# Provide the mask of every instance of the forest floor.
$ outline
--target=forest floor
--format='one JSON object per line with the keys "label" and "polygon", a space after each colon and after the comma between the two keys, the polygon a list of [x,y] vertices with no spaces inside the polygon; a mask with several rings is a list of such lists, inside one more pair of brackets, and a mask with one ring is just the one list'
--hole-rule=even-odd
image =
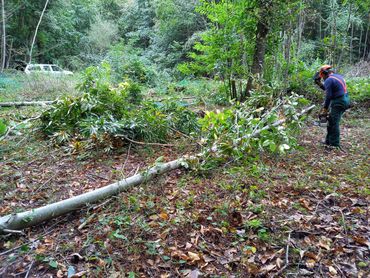
{"label": "forest floor", "polygon": [[[108,200],[24,231],[24,235],[8,235],[0,237],[0,277],[246,277],[369,277],[370,243],[369,206],[370,202],[369,135],[370,121],[368,112],[363,112],[361,117],[349,114],[343,119],[342,138],[345,151],[327,151],[318,144],[326,130],[313,126],[309,120],[299,137],[301,148],[285,156],[261,154],[260,158],[237,164],[230,164],[207,173],[201,173],[180,169],[158,178],[146,185],[132,189]],[[41,138],[27,136],[17,141],[9,141],[1,145],[0,176],[0,215],[32,208],[76,195],[100,187],[129,176],[153,163],[161,155],[166,162],[190,151],[185,141],[178,140],[181,148],[129,146],[114,155],[93,154],[88,157],[67,154],[61,149],[53,149]]]}

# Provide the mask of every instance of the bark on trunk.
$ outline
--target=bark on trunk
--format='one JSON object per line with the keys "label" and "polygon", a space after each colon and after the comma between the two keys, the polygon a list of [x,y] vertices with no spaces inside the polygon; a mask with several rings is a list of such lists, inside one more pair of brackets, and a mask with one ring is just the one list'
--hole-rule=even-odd
{"label": "bark on trunk", "polygon": [[[0,218],[0,233],[6,233],[7,230],[19,230],[39,224],[43,222],[65,214],[85,206],[118,194],[123,191],[146,182],[157,176],[181,167],[186,158],[185,157],[153,167],[144,173],[136,175],[96,190],[86,193],[61,201],[38,208],[30,210],[25,212],[7,215]],[[283,119],[276,122],[252,133],[247,137],[256,137],[263,131],[282,124],[287,120]],[[316,106],[312,105],[297,115],[299,117],[311,111]]]}
{"label": "bark on trunk", "polygon": [[250,92],[253,88],[254,78],[257,77],[261,77],[263,72],[264,60],[267,44],[267,38],[269,30],[268,21],[266,14],[270,13],[262,9],[257,25],[256,36],[256,43],[254,53],[253,61],[251,69],[251,73],[249,77],[244,95],[241,100],[244,101]]}
{"label": "bark on trunk", "polygon": [[365,60],[367,48],[368,40],[369,27],[370,23],[370,15],[369,13],[367,27],[366,31],[364,47],[363,58],[362,56],[363,60]]}
{"label": "bark on trunk", "polygon": [[351,26],[351,30],[350,45],[350,64],[352,64],[353,58],[353,44],[354,30],[354,26],[352,22]]}
{"label": "bark on trunk", "polygon": [[358,60],[361,60],[361,47],[363,32],[363,28],[361,25],[361,30],[360,35],[358,47]]}
{"label": "bark on trunk", "polygon": [[0,232],[5,230],[17,230],[24,229],[65,214],[78,209],[86,205],[94,203],[98,201],[120,193],[121,192],[129,188],[143,183],[152,179],[157,176],[178,168],[181,166],[182,159],[178,159],[152,168],[145,173],[139,174],[96,190],[55,203],[47,205],[46,206],[20,213],[8,215],[0,218]]}
{"label": "bark on trunk", "polygon": [[330,49],[329,50],[330,56],[329,54],[330,60],[330,62],[329,63],[334,66],[336,66],[335,63],[336,49],[337,41],[336,43],[337,37],[337,15],[336,6],[335,8],[336,2],[334,1],[332,1],[331,6],[332,13],[333,23],[331,27],[331,31],[332,45]]}
{"label": "bark on trunk", "polygon": [[[351,26],[351,21],[352,7],[352,3],[351,5],[350,3],[349,10],[347,21],[346,36],[347,34],[348,33]],[[343,46],[338,60],[337,67],[339,68],[341,64],[342,59],[346,48],[344,47],[346,46]],[[352,40],[352,38],[350,39]],[[352,41],[350,42],[352,43]],[[353,29],[352,30],[353,32]],[[350,50],[351,52],[351,49]]]}
{"label": "bark on trunk", "polygon": [[0,70],[2,73],[5,67],[6,57],[6,25],[5,8],[5,1],[3,0],[1,1],[2,5],[2,51],[1,66]]}
{"label": "bark on trunk", "polygon": [[8,53],[6,61],[6,65],[5,68],[8,69],[9,67],[12,56],[13,46],[13,40],[11,40],[10,45],[10,47],[8,49]]}
{"label": "bark on trunk", "polygon": [[43,106],[50,105],[56,102],[57,101],[25,101],[23,102],[0,102],[0,107],[13,107],[30,106]]}

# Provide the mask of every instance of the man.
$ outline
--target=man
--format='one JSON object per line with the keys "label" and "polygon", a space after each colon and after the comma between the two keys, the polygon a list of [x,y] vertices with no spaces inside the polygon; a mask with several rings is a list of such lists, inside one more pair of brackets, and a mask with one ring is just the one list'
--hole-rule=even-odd
{"label": "man", "polygon": [[[320,112],[320,116],[328,116],[328,120],[327,133],[325,141],[325,145],[340,148],[340,130],[339,125],[343,114],[349,107],[350,100],[348,95],[346,83],[344,79],[341,75],[335,73],[330,65],[325,65],[320,68],[319,72],[316,73],[314,78],[317,85],[326,92],[326,95],[323,107]],[[324,79],[324,84],[322,84],[321,79]],[[330,112],[328,111],[330,106]]]}

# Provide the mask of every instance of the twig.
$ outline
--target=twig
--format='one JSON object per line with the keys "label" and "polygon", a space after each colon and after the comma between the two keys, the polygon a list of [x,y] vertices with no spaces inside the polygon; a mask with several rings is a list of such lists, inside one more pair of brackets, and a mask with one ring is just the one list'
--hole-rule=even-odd
{"label": "twig", "polygon": [[6,138],[13,129],[8,127],[7,130],[7,132],[1,137],[0,138],[0,142]]}
{"label": "twig", "polygon": [[111,180],[103,176],[91,173],[89,174],[87,174],[87,176],[100,178],[101,179],[108,181],[109,181]]}
{"label": "twig", "polygon": [[134,175],[135,175],[139,172],[140,166],[141,165],[139,165],[136,170]]}
{"label": "twig", "polygon": [[55,175],[51,177],[41,185],[33,192],[36,193],[40,190],[48,183],[54,178],[57,176]]}
{"label": "twig", "polygon": [[17,128],[17,127],[30,121],[39,119],[42,116],[41,115],[31,118],[27,119],[24,121],[23,121],[16,125],[11,128],[8,128],[7,132],[6,133],[6,134],[1,137],[0,138],[0,142],[4,140],[10,133],[12,131]]}
{"label": "twig", "polygon": [[126,136],[121,134],[117,134],[116,137],[121,137],[130,142],[135,144],[144,145],[158,146],[169,147],[174,147],[177,145],[171,144],[156,143],[146,142],[142,142],[131,139]]}
{"label": "twig", "polygon": [[288,237],[287,242],[285,256],[285,264],[278,272],[274,273],[274,275],[272,277],[278,276],[288,267],[289,263],[289,249],[291,236],[291,232],[290,231]]}
{"label": "twig", "polygon": [[335,265],[336,267],[342,275],[343,277],[347,277],[345,275],[339,266],[335,263],[333,263],[334,267]]}
{"label": "twig", "polygon": [[345,217],[342,210],[340,209],[341,214],[342,216],[343,226],[344,232],[346,236],[346,239],[348,245],[348,235],[346,225]]}
{"label": "twig", "polygon": [[92,209],[95,210],[99,208],[112,201],[112,198],[109,198],[109,199],[100,204],[93,207]]}
{"label": "twig", "polygon": [[32,261],[25,276],[25,278],[28,278],[29,275],[31,270],[34,263],[34,261]]}
{"label": "twig", "polygon": [[3,232],[13,234],[18,234],[25,235],[23,231],[15,230],[8,229],[4,229]]}
{"label": "twig", "polygon": [[[34,239],[36,240],[30,240],[26,243],[20,245],[5,251],[1,253],[0,252],[0,256],[2,256],[17,250],[26,244],[28,245],[34,242],[39,239]],[[53,231],[52,229],[67,218],[68,217],[64,217],[64,218],[60,220],[55,223],[45,232],[41,235],[38,237],[43,237],[49,234]]]}
{"label": "twig", "polygon": [[288,238],[286,248],[286,255],[285,257],[286,261],[286,265],[290,264],[289,263],[289,248],[291,236],[291,231],[288,236]]}
{"label": "twig", "polygon": [[124,172],[125,167],[128,160],[130,156],[130,152],[132,144],[130,141],[129,147],[128,149],[126,158],[123,165],[122,166],[120,171],[121,173],[121,177],[125,177]]}
{"label": "twig", "polygon": [[87,220],[83,222],[78,228],[78,230],[82,230],[87,224],[91,222],[91,221],[96,215],[96,213],[94,213],[86,219]]}

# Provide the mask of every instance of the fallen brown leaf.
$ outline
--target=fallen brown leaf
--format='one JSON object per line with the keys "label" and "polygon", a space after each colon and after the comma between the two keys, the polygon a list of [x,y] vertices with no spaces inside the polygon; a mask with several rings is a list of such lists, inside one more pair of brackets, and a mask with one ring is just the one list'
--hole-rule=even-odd
{"label": "fallen brown leaf", "polygon": [[332,275],[336,275],[337,273],[336,269],[332,266],[329,266],[329,271]]}
{"label": "fallen brown leaf", "polygon": [[193,262],[201,260],[200,256],[197,254],[189,251],[187,254],[188,254],[190,260]]}
{"label": "fallen brown leaf", "polygon": [[312,259],[310,259],[306,261],[306,264],[307,268],[311,269],[315,267],[316,261]]}
{"label": "fallen brown leaf", "polygon": [[330,249],[331,240],[325,237],[321,237],[321,238],[318,245],[322,248],[323,248],[329,251]]}
{"label": "fallen brown leaf", "polygon": [[370,241],[369,241],[362,237],[353,237],[353,240],[357,243],[361,245],[362,245],[366,246],[370,248]]}

